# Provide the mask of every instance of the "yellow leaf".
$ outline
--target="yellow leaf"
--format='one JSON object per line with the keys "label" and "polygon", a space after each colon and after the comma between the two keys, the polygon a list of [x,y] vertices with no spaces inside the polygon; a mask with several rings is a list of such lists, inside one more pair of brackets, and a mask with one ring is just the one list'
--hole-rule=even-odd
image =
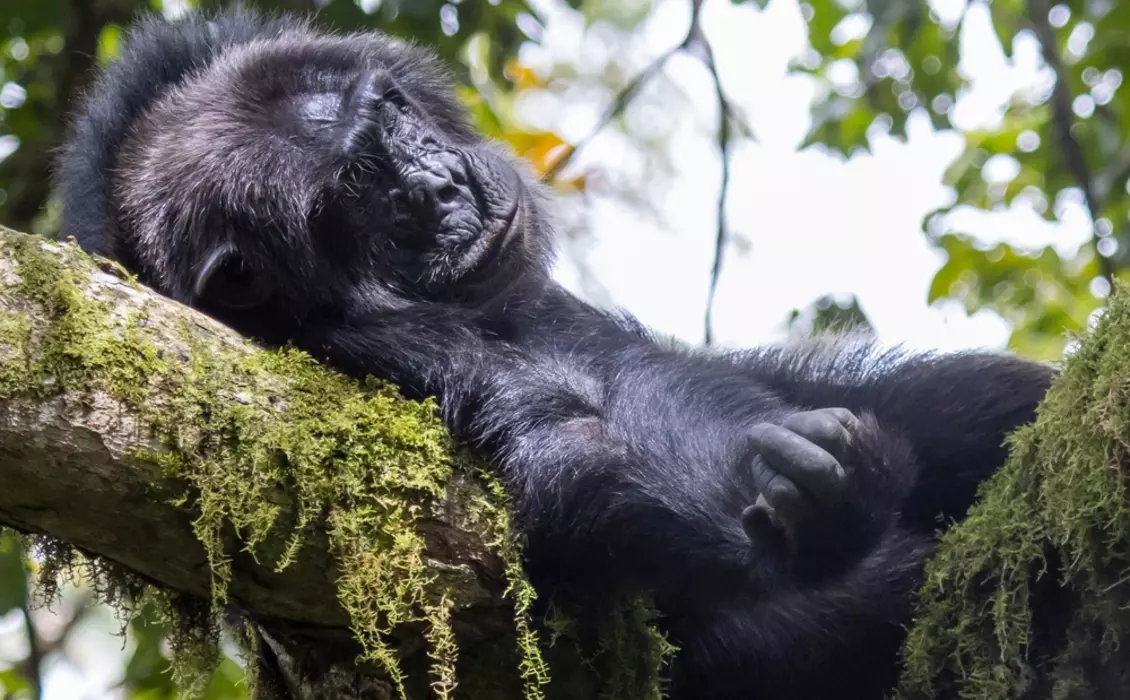
{"label": "yellow leaf", "polygon": [[543,86],[544,82],[536,73],[534,70],[521,64],[516,57],[512,57],[506,61],[504,68],[504,75],[511,80],[517,90],[524,90]]}
{"label": "yellow leaf", "polygon": [[553,182],[553,186],[558,189],[567,192],[580,192],[585,190],[586,184],[586,177],[582,175],[568,180],[558,179]]}

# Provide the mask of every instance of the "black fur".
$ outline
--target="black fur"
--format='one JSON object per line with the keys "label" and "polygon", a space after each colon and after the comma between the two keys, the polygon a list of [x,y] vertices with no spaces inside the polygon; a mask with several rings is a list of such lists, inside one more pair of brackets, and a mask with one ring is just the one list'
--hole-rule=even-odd
{"label": "black fur", "polygon": [[[798,346],[728,353],[688,350],[657,340],[630,318],[594,309],[557,286],[548,275],[552,237],[545,197],[498,149],[472,133],[431,55],[378,34],[328,37],[297,21],[237,13],[173,24],[150,19],[133,31],[123,53],[94,86],[58,164],[64,231],[88,249],[120,258],[148,284],[270,343],[293,342],[355,375],[373,374],[398,382],[410,395],[437,395],[452,431],[490,456],[511,487],[529,543],[529,569],[541,588],[589,596],[637,588],[653,591],[680,652],[672,670],[672,694],[679,698],[879,698],[893,683],[913,590],[941,519],[962,517],[978,485],[1004,461],[1004,435],[1030,419],[1053,374],[1049,368],[1002,354],[911,355],[879,351],[854,338],[833,338]],[[802,430],[782,433],[781,426],[810,425],[845,436],[838,452]],[[828,499],[813,497],[809,485],[834,484]],[[851,410],[804,417],[795,414],[836,406]],[[810,456],[770,460],[773,449]]]}

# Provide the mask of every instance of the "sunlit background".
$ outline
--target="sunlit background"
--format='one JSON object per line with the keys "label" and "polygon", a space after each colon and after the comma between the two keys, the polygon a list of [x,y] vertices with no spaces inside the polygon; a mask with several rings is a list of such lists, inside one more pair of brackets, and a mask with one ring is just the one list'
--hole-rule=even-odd
{"label": "sunlit background", "polygon": [[[1038,3],[893,0],[750,1],[708,0],[701,4],[691,41],[680,52],[695,12],[693,0],[433,2],[331,1],[323,16],[338,27],[377,26],[433,44],[458,67],[466,100],[483,130],[508,142],[541,173],[553,171],[561,226],[560,280],[595,302],[623,306],[656,330],[695,343],[710,342],[731,347],[765,343],[835,325],[870,324],[883,342],[922,348],[1006,347],[1047,360],[1061,356],[1070,333],[1084,328],[1126,264],[1130,112],[1121,76],[1130,65],[1129,10],[1115,2]],[[54,235],[55,210],[45,191],[43,163],[60,135],[60,113],[83,81],[71,51],[107,60],[116,49],[120,26],[146,2],[6,0],[0,8],[0,197],[0,224]],[[19,549],[9,540],[0,573],[0,663],[10,665],[0,678],[10,697],[34,697],[35,659],[47,699],[173,697],[160,652],[160,631],[135,624],[127,636],[115,636],[122,623],[74,586],[50,609],[27,609]],[[242,698],[238,667],[228,660],[210,691],[213,698]],[[724,108],[728,175],[721,237],[718,217],[723,168],[719,114]],[[169,16],[193,11],[195,3],[155,3]],[[263,3],[269,6],[311,6],[302,2]],[[1038,37],[1053,38],[1050,57]],[[42,649],[29,655],[33,635]],[[583,144],[570,158],[568,144]]]}

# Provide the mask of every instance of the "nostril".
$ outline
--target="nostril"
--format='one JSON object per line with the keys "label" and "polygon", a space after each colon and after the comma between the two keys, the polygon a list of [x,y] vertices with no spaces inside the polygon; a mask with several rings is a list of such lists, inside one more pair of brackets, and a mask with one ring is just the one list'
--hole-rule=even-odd
{"label": "nostril", "polygon": [[452,184],[447,184],[439,189],[436,194],[436,196],[439,202],[445,204],[450,204],[458,198],[460,193],[459,188]]}

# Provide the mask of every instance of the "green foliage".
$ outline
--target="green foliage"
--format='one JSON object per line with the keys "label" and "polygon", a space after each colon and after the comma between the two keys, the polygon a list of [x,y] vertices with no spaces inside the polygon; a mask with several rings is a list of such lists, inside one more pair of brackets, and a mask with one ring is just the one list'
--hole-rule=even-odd
{"label": "green foliage", "polygon": [[790,331],[802,335],[817,335],[830,332],[842,332],[864,330],[874,330],[857,298],[853,294],[848,298],[837,298],[832,295],[825,295],[818,299],[806,309],[794,309],[789,315],[787,322]]}
{"label": "green foliage", "polygon": [[28,592],[25,572],[25,553],[23,544],[15,533],[10,531],[2,531],[0,535],[0,615],[4,615],[13,610],[23,608],[26,604]]}
{"label": "green foliage", "polygon": [[1130,630],[1126,611],[1130,600],[1124,572],[1130,571],[1130,506],[1124,473],[1130,461],[1130,353],[1130,290],[1120,288],[1093,332],[1066,361],[1063,373],[1049,392],[1034,423],[1011,437],[1011,456],[1003,469],[981,488],[980,500],[965,520],[945,534],[938,553],[927,569],[917,620],[906,644],[907,665],[900,692],[901,698],[932,698],[940,688],[956,685],[966,700],[998,700],[1020,696],[1035,677],[1026,654],[1032,639],[1031,599],[1051,555],[1062,565],[1061,579],[1072,590],[1077,602],[1056,612],[1070,618],[1065,646],[1049,650],[1060,662],[1051,678],[1049,698],[1107,697],[1090,684],[1098,661],[1106,660]]}
{"label": "green foliage", "polygon": [[[1010,342],[1014,349],[1050,358],[1063,351],[1063,331],[1079,328],[1099,305],[1110,281],[1094,286],[1096,277],[1118,275],[1130,262],[1130,195],[1126,186],[1130,168],[1130,93],[1121,84],[1130,64],[1126,27],[1130,26],[1130,7],[1123,3],[1051,3],[1008,0],[988,4],[998,40],[1007,56],[1020,33],[1054,37],[1052,52],[1065,91],[1058,115],[1050,92],[1017,94],[1006,106],[1001,122],[992,128],[965,132],[966,149],[948,169],[945,180],[954,190],[954,202],[926,218],[926,230],[948,233],[945,215],[959,206],[990,210],[1012,205],[1030,206],[1050,221],[1057,218],[1057,199],[1081,188],[1090,189],[1096,203],[1094,241],[1071,256],[1025,255],[1000,247],[981,249],[958,235],[936,235],[935,239],[951,258],[934,281],[930,299],[959,298],[970,312],[989,307],[1017,323]],[[925,2],[809,0],[809,41],[818,59],[795,69],[818,77],[826,92],[813,106],[814,124],[807,140],[846,154],[869,147],[869,130],[882,127],[898,138],[904,136],[908,115],[921,109],[939,130],[952,128],[952,105],[968,87],[968,80],[958,69],[964,13],[955,22],[945,21]],[[993,156],[1014,160],[1019,173],[1005,184],[987,181],[983,166]],[[1044,281],[1039,288],[1056,292],[1013,305],[1013,294],[1030,285],[1035,267]],[[855,84],[832,84],[830,71],[846,62],[854,66],[859,76]],[[846,20],[866,17],[871,25],[862,38],[845,34]],[[1063,134],[1069,129],[1074,146],[1066,144]]]}
{"label": "green foliage", "polygon": [[1036,251],[1021,251],[1008,244],[999,243],[991,247],[979,246],[969,237],[949,233],[938,239],[948,258],[933,280],[929,293],[929,301],[951,296],[963,300],[969,313],[981,308],[991,308],[1013,324],[1015,329],[1012,344],[1015,350],[1036,357],[1056,357],[1063,351],[1064,331],[1079,332],[1100,303],[1089,292],[1080,297],[1078,290],[1085,290],[1098,273],[1097,261],[1086,251],[1066,260],[1049,246]]}

